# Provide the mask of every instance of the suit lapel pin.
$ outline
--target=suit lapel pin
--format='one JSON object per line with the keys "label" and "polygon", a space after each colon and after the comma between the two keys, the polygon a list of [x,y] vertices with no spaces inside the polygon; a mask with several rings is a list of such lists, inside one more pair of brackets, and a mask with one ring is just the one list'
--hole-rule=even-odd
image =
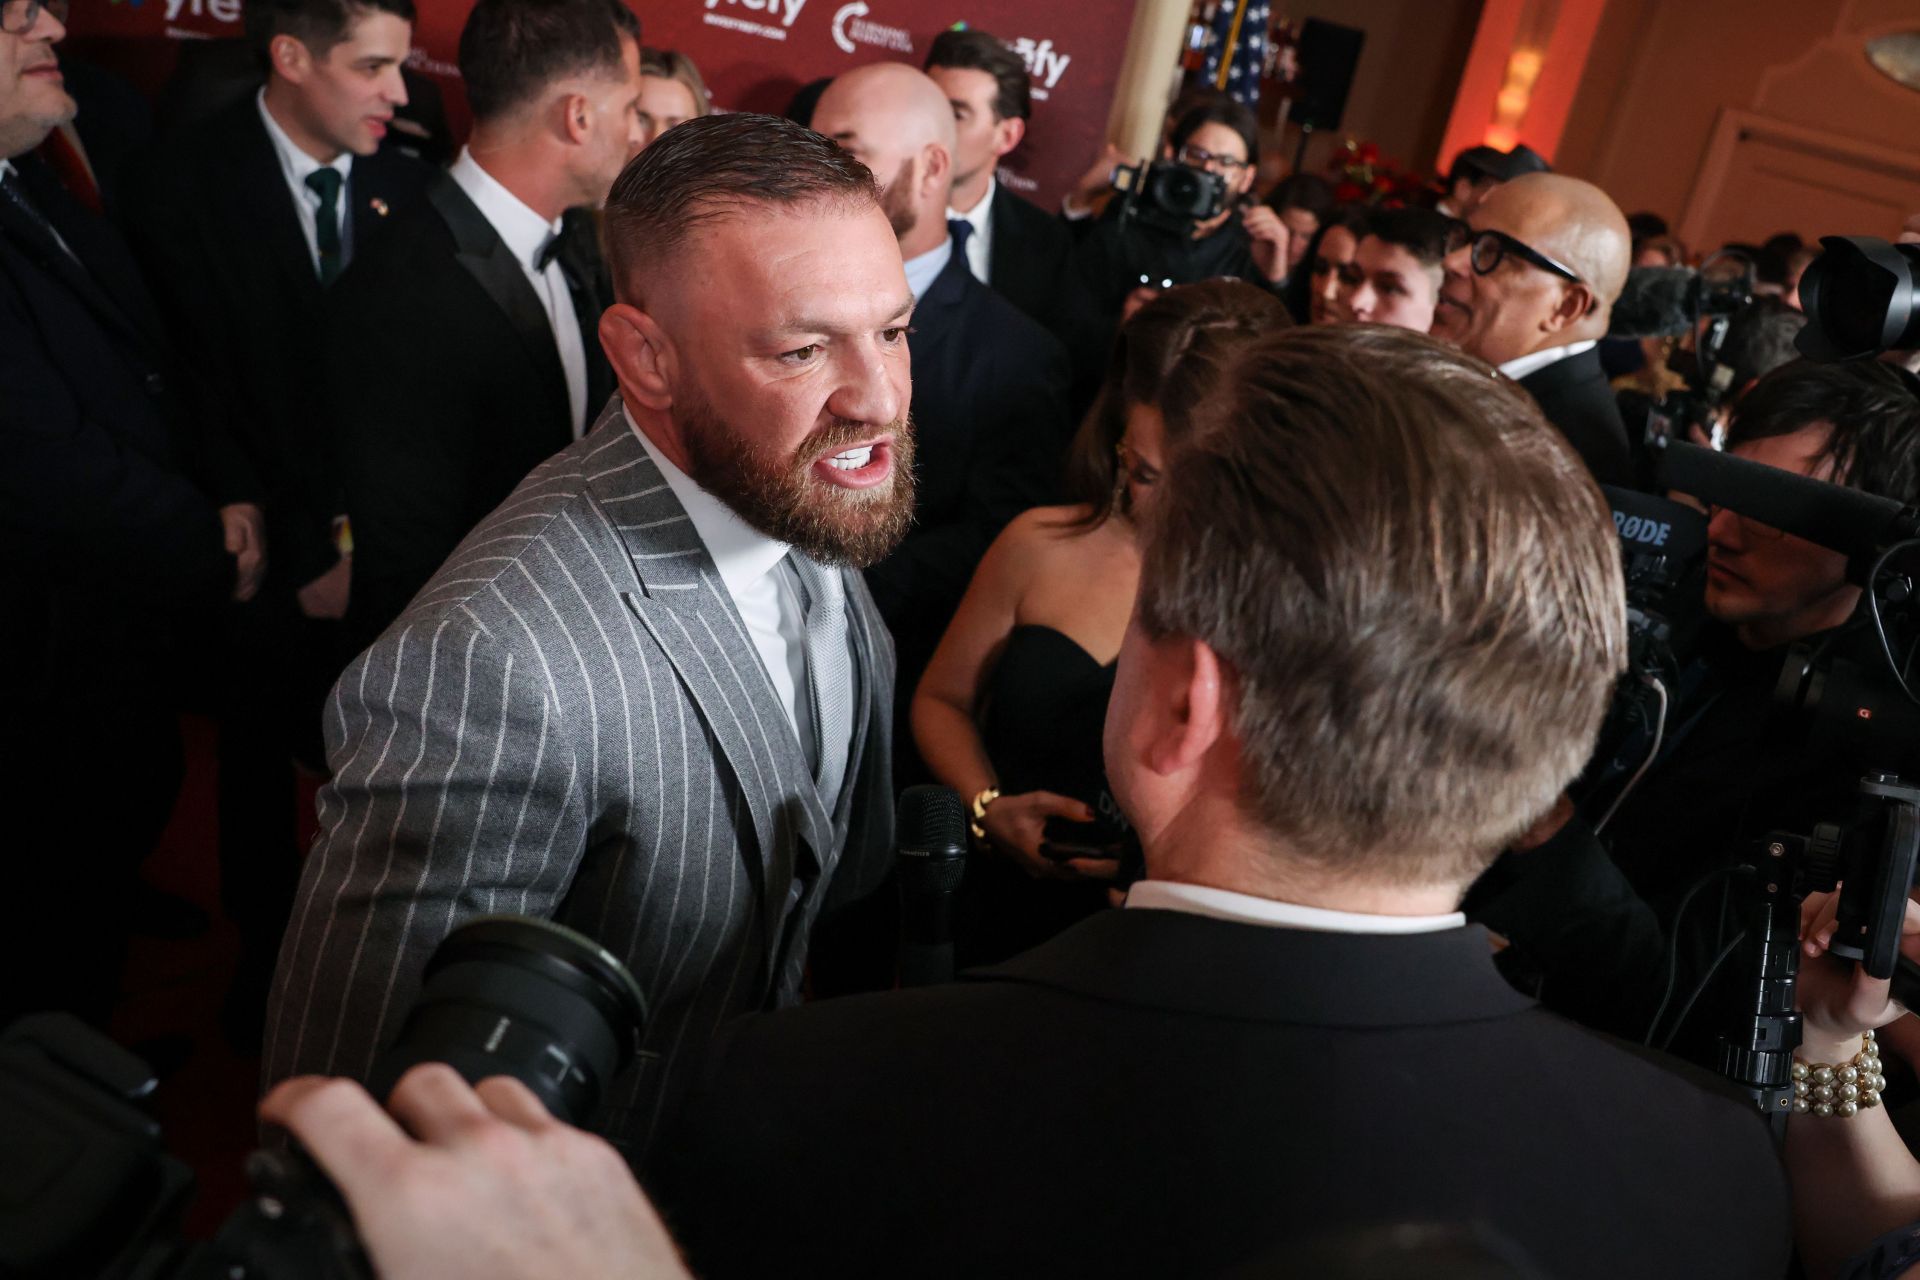
{"label": "suit lapel pin", "polygon": [[369,203],[370,207],[376,215],[383,218],[389,215],[390,209],[386,201],[378,197],[373,197]]}

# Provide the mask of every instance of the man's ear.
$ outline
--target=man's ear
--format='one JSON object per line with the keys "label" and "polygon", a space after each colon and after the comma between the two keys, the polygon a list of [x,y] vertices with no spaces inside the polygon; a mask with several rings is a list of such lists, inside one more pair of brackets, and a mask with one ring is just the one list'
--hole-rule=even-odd
{"label": "man's ear", "polygon": [[655,318],[634,305],[618,302],[603,313],[598,324],[598,335],[624,395],[636,405],[659,412],[671,409],[678,370],[677,354]]}
{"label": "man's ear", "polygon": [[1210,750],[1231,730],[1227,717],[1227,676],[1223,663],[1207,643],[1191,637],[1171,636],[1151,642],[1154,684],[1156,727],[1146,753],[1146,766],[1165,777],[1197,769]]}
{"label": "man's ear", "polygon": [[927,184],[929,189],[937,191],[947,190],[951,187],[952,169],[952,158],[949,149],[937,143],[929,143],[922,151],[922,169],[921,180]]}
{"label": "man's ear", "polygon": [[558,101],[558,108],[561,113],[559,128],[564,139],[575,146],[585,142],[591,130],[592,105],[586,95],[579,93],[569,93],[561,96]]}
{"label": "man's ear", "polygon": [[314,61],[311,52],[301,40],[289,34],[282,33],[273,37],[268,50],[270,62],[275,73],[292,84],[302,84],[312,69]]}
{"label": "man's ear", "polygon": [[1027,121],[1016,116],[999,120],[995,126],[992,147],[992,153],[996,160],[1009,154],[1017,148],[1023,140],[1026,131]]}
{"label": "man's ear", "polygon": [[1559,332],[1579,324],[1589,316],[1598,304],[1597,297],[1589,286],[1580,282],[1568,282],[1563,287],[1546,326],[1549,332]]}

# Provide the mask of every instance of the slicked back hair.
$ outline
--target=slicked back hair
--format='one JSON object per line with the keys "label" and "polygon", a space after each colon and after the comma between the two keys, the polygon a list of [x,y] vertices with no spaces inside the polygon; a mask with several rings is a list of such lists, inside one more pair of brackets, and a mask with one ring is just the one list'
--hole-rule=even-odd
{"label": "slicked back hair", "polygon": [[994,112],[998,119],[1029,119],[1031,114],[1030,80],[1026,63],[994,35],[975,29],[942,31],[933,41],[923,68],[929,71],[938,67],[985,71],[996,81]]}
{"label": "slicked back hair", "polygon": [[1226,664],[1243,811],[1323,875],[1381,884],[1434,886],[1466,883],[1546,810],[1586,762],[1625,655],[1624,589],[1611,513],[1583,464],[1525,393],[1481,363],[1422,335],[1373,325],[1291,328],[1244,349],[1170,456],[1145,525],[1138,615],[1149,636],[1189,636],[1206,642]]}
{"label": "slicked back hair", "polygon": [[263,66],[270,65],[269,51],[272,40],[283,33],[300,41],[316,59],[324,59],[335,46],[346,40],[354,21],[375,12],[391,14],[412,24],[416,16],[414,0],[247,0],[244,12],[244,28],[247,41]]}
{"label": "slicked back hair", "polygon": [[495,120],[538,98],[555,80],[584,73],[618,77],[624,75],[622,37],[640,42],[640,21],[621,0],[478,0],[459,36],[458,62],[474,117],[479,121]]}
{"label": "slicked back hair", "polygon": [[617,295],[625,302],[641,304],[635,293],[638,281],[683,247],[691,232],[702,224],[750,206],[794,207],[820,202],[840,202],[853,207],[879,205],[879,190],[869,169],[831,139],[780,117],[750,113],[732,113],[692,119],[665,133],[630,162],[613,185],[604,212],[604,237]]}

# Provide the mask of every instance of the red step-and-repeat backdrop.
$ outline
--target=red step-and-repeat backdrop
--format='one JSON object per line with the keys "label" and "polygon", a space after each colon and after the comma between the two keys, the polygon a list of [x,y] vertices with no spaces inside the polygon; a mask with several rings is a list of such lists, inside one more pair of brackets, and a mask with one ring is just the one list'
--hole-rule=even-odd
{"label": "red step-and-repeat backdrop", "polygon": [[[1027,60],[1035,103],[1027,143],[1002,165],[1003,181],[1030,197],[1051,206],[1100,150],[1135,0],[965,0],[636,0],[646,43],[681,50],[695,59],[720,109],[780,112],[802,84],[865,63],[889,59],[920,64],[934,36],[959,22],[998,36]],[[75,0],[70,25],[76,50],[126,76],[145,91],[156,92],[173,66],[178,41],[241,35],[242,0]],[[463,130],[467,114],[456,61],[458,34],[473,0],[419,0],[412,65],[441,82],[456,131]]]}

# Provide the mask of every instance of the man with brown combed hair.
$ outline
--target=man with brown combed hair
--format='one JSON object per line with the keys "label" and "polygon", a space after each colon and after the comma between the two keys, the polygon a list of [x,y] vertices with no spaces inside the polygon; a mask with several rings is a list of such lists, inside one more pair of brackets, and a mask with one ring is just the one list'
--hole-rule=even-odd
{"label": "man with brown combed hair", "polygon": [[1466,883],[1550,804],[1588,755],[1625,647],[1622,582],[1609,512],[1578,458],[1524,395],[1485,365],[1403,330],[1291,329],[1250,348],[1203,397],[1193,433],[1173,451],[1148,523],[1139,603],[1122,651],[1105,735],[1108,778],[1143,843],[1146,873],[1126,902],[1013,961],[948,987],[840,1000],[738,1024],[662,1173],[667,1206],[698,1274],[1214,1275],[1245,1266],[1334,1224],[1455,1223],[1498,1232],[1552,1276],[1778,1276],[1788,1256],[1784,1184],[1760,1117],[1536,1006],[1500,979],[1486,935],[1456,911]]}

